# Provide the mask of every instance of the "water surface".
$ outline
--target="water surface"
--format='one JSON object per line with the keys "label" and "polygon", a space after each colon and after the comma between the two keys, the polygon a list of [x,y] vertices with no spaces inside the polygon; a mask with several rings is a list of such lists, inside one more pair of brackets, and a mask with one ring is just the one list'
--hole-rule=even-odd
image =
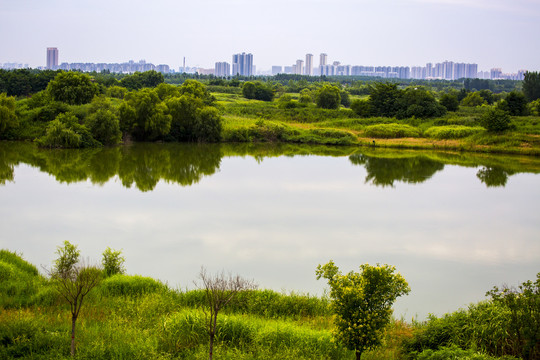
{"label": "water surface", "polygon": [[144,144],[97,150],[40,150],[29,144],[0,142],[0,247],[20,252],[33,264],[48,266],[53,262],[56,247],[66,239],[78,245],[85,257],[98,263],[106,246],[123,250],[128,273],[156,277],[174,287],[191,288],[202,265],[213,271],[224,269],[254,279],[262,288],[322,294],[327,284],[315,279],[315,267],[332,259],[345,271],[355,270],[363,263],[383,263],[395,265],[408,281],[412,290],[410,295],[398,300],[395,307],[397,316],[424,318],[429,313],[441,314],[483,299],[486,291],[505,283],[512,285],[534,278],[540,267],[540,160],[532,157],[509,157],[447,153],[378,150],[370,148],[314,147],[287,145],[234,145]]}

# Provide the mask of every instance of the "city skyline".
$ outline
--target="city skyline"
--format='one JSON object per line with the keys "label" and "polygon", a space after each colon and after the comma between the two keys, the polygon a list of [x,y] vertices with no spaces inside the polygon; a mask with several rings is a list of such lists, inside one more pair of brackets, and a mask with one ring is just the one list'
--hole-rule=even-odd
{"label": "city skyline", "polygon": [[477,63],[480,69],[502,68],[511,73],[524,69],[540,71],[540,48],[536,45],[539,32],[537,20],[540,16],[540,3],[535,0],[477,0],[473,2],[460,0],[287,0],[275,0],[272,4],[258,0],[231,0],[224,4],[216,0],[201,0],[197,2],[180,2],[169,0],[157,0],[153,2],[118,0],[113,2],[83,0],[76,2],[65,0],[40,1],[36,0],[6,0],[0,15],[0,31],[6,35],[0,55],[0,63],[28,63],[30,67],[46,66],[42,49],[53,46],[61,50],[60,62],[76,62],[113,63],[133,59],[144,59],[155,64],[167,64],[176,69],[180,67],[184,56],[189,67],[213,68],[216,61],[230,61],[230,54],[246,51],[255,55],[257,68],[269,70],[275,64],[292,64],[299,59],[305,60],[304,55],[326,53],[343,64],[378,64],[390,66],[422,66],[428,61],[442,61],[449,59],[463,63]]}

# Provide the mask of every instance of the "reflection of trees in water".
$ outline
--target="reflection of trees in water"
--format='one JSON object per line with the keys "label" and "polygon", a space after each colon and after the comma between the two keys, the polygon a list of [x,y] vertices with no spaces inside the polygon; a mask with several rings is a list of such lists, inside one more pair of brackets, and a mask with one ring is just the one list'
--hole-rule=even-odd
{"label": "reflection of trees in water", "polygon": [[438,171],[444,170],[444,163],[430,159],[424,156],[420,156],[401,158],[372,157],[361,154],[354,154],[349,157],[351,163],[358,165],[364,165],[367,172],[366,181],[378,186],[393,186],[395,181],[400,181],[408,183],[421,183],[432,177]]}
{"label": "reflection of trees in water", "polygon": [[125,187],[135,186],[142,191],[153,190],[160,179],[186,186],[199,182],[203,176],[212,175],[219,167],[222,158],[220,146],[215,144],[204,145],[184,144],[136,144],[132,146],[97,149],[69,149],[55,150],[39,149],[30,144],[9,143],[13,145],[0,144],[0,183],[13,180],[13,166],[21,162],[37,167],[42,171],[52,175],[59,182],[71,183],[89,180],[94,184],[104,184],[117,174]]}
{"label": "reflection of trees in water", "polygon": [[514,172],[505,170],[501,168],[497,167],[484,167],[478,171],[476,175],[481,181],[483,183],[488,187],[503,187],[506,185],[509,175],[513,175]]}

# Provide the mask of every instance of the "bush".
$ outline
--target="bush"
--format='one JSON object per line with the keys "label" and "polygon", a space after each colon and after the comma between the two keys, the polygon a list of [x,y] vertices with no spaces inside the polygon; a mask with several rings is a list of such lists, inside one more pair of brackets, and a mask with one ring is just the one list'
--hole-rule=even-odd
{"label": "bush", "polygon": [[220,141],[221,137],[222,125],[222,119],[217,109],[213,107],[207,106],[197,111],[197,121],[194,127],[194,135],[198,142],[216,142]]}
{"label": "bush", "polygon": [[418,137],[422,134],[419,129],[408,125],[399,124],[395,123],[389,124],[380,124],[368,126],[364,129],[364,135],[368,137],[377,138],[393,138],[414,137]]}
{"label": "bush", "polygon": [[457,359],[478,360],[510,360],[514,359],[517,360],[517,358],[506,356],[502,358],[498,357],[493,357],[489,355],[481,353],[471,349],[465,350],[455,346],[448,347],[443,347],[438,350],[433,350],[429,349],[419,353],[415,359],[420,360],[453,360]]}
{"label": "bush", "polygon": [[439,103],[447,109],[447,111],[456,112],[459,108],[459,101],[457,96],[453,94],[450,94],[446,93],[441,96]]}
{"label": "bush", "polygon": [[500,102],[496,107],[500,109],[506,111],[513,116],[519,116],[526,115],[527,109],[527,102],[525,96],[522,92],[512,91],[507,95],[505,99]]}
{"label": "bush", "polygon": [[134,297],[166,290],[167,286],[158,281],[151,278],[135,275],[136,276],[131,276],[120,274],[116,274],[104,280],[100,286],[102,294],[110,296],[130,296]]}
{"label": "bush", "polygon": [[363,117],[368,117],[372,116],[374,111],[370,101],[366,100],[355,99],[351,104],[351,108],[358,116]]}
{"label": "bush", "polygon": [[0,93],[0,137],[7,129],[17,126],[17,117],[15,111],[16,106],[14,97],[9,97],[4,93]]}
{"label": "bush", "polygon": [[46,134],[37,141],[39,146],[51,148],[80,148],[91,147],[101,145],[92,136],[88,129],[84,126],[79,124],[76,116],[72,113],[62,113],[49,123],[46,129]]}
{"label": "bush", "polygon": [[339,88],[331,85],[325,84],[317,91],[316,96],[316,103],[318,107],[325,109],[338,109],[341,103],[341,92]]}
{"label": "bush", "polygon": [[272,101],[274,97],[274,92],[272,87],[259,81],[253,82],[247,81],[249,82],[245,82],[242,88],[242,93],[245,98],[266,101]]}
{"label": "bush", "polygon": [[429,128],[423,133],[427,137],[439,139],[455,139],[467,137],[474,134],[484,131],[484,128],[480,127],[472,127],[456,125],[451,125],[447,126],[438,126]]}
{"label": "bush", "polygon": [[105,145],[114,145],[119,143],[122,138],[122,134],[120,130],[119,119],[111,110],[100,109],[88,117],[86,124],[95,139]]}
{"label": "bush", "polygon": [[121,251],[115,251],[108,247],[103,253],[102,265],[105,273],[108,277],[113,275],[120,274],[124,274],[125,270],[123,265],[126,259],[121,255]]}
{"label": "bush", "polygon": [[492,132],[503,132],[507,130],[512,128],[510,115],[506,111],[496,108],[491,108],[486,111],[482,116],[480,120],[481,125],[489,131]]}
{"label": "bush", "polygon": [[462,106],[473,107],[480,106],[486,103],[485,99],[477,92],[470,92],[461,102]]}

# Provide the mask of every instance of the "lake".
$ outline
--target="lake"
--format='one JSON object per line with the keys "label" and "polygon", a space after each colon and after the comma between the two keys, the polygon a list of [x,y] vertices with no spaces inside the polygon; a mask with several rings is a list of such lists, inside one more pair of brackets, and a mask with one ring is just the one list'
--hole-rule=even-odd
{"label": "lake", "polygon": [[345,272],[358,269],[359,264],[392,264],[406,278],[411,288],[410,295],[398,299],[394,307],[396,317],[424,319],[429,313],[441,315],[485,298],[485,293],[496,285],[515,285],[535,277],[540,268],[540,158],[366,148],[283,145],[258,145],[136,144],[114,148],[81,150],[43,150],[26,143],[0,142],[0,247],[18,252],[38,267],[52,265],[56,248],[66,240],[78,245],[84,257],[98,264],[105,248],[121,249],[126,259],[127,273],[155,277],[175,288],[192,289],[202,265],[212,272],[225,270],[253,279],[262,288],[322,295],[327,287],[323,280],[316,281],[315,268],[331,259]]}

